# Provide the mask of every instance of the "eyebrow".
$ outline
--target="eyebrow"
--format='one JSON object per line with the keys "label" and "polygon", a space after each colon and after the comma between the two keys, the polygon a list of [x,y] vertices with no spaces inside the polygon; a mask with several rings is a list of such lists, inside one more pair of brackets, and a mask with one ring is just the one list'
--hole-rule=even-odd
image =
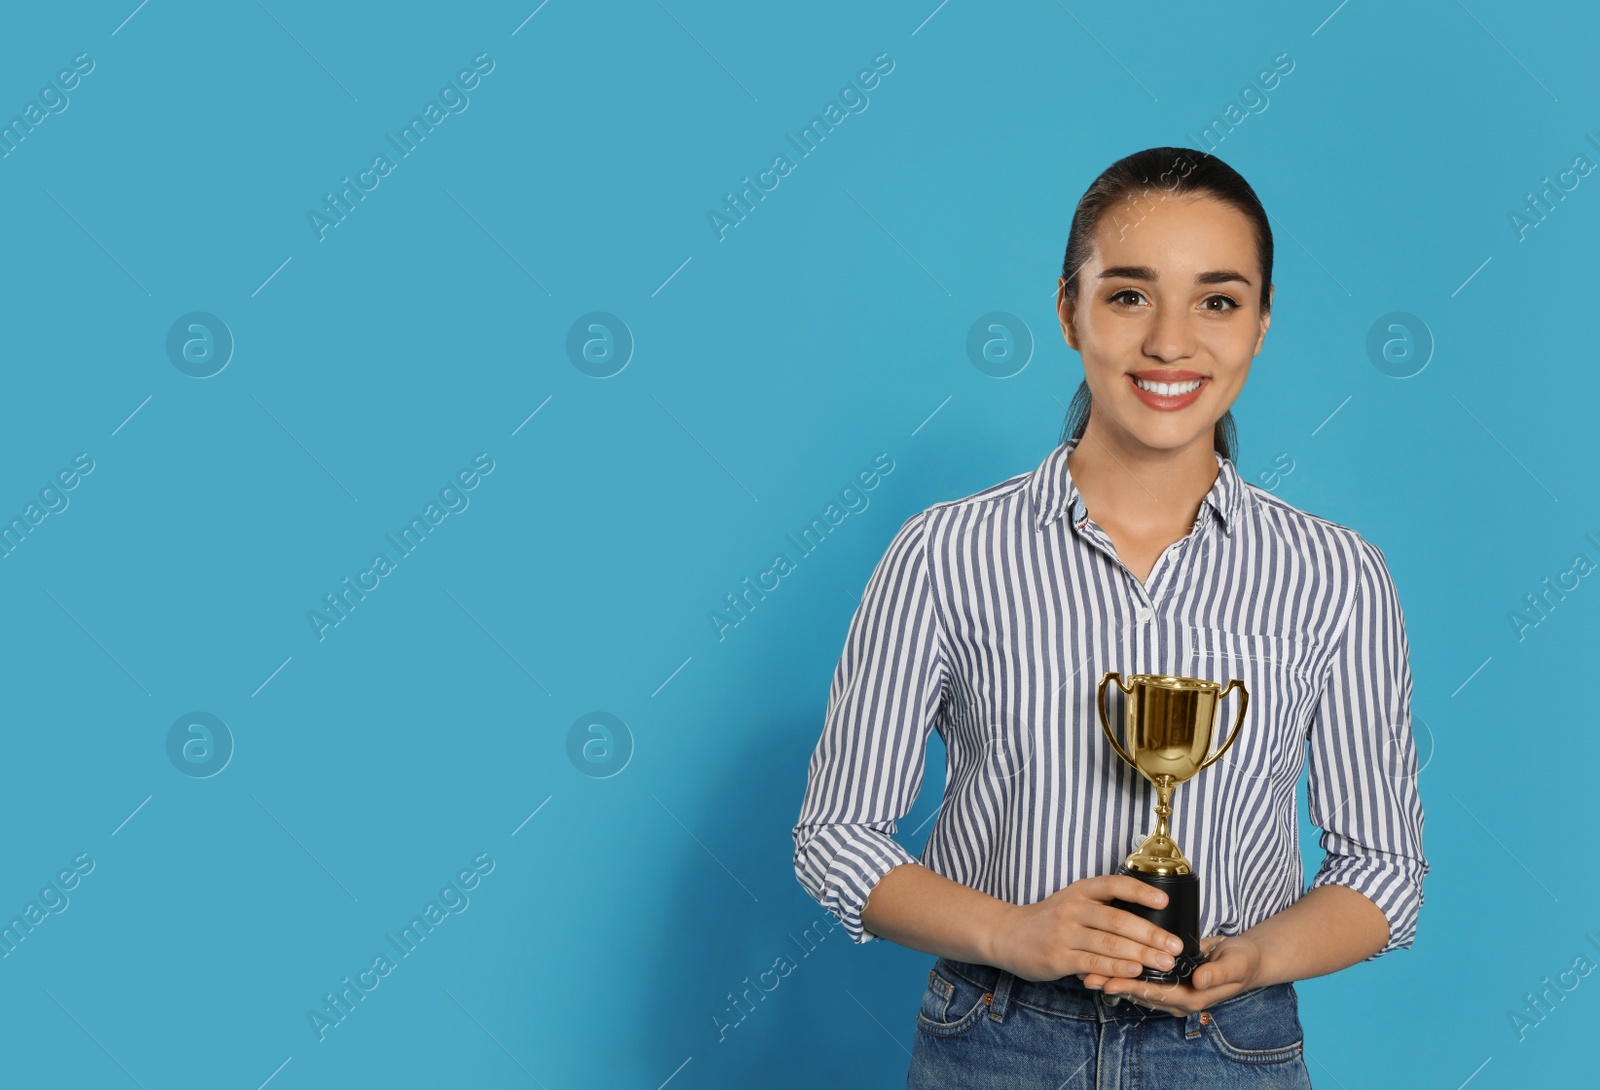
{"label": "eyebrow", "polygon": [[[1153,267],[1124,265],[1108,267],[1100,273],[1098,279],[1123,278],[1156,282],[1159,278]],[[1196,284],[1210,284],[1236,282],[1251,285],[1249,278],[1233,270],[1214,270],[1198,274],[1195,279]]]}

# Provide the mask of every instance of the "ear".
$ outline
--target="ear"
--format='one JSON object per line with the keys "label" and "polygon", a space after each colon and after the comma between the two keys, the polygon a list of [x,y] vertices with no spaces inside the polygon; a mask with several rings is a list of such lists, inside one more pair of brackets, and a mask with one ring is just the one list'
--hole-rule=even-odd
{"label": "ear", "polygon": [[1269,285],[1268,296],[1269,309],[1262,315],[1257,343],[1252,354],[1253,356],[1260,353],[1268,329],[1271,323],[1271,312],[1270,307],[1275,291],[1275,285]]}
{"label": "ear", "polygon": [[1058,277],[1057,306],[1057,311],[1064,338],[1069,347],[1076,351],[1081,351],[1074,322],[1074,303],[1065,295],[1066,277]]}

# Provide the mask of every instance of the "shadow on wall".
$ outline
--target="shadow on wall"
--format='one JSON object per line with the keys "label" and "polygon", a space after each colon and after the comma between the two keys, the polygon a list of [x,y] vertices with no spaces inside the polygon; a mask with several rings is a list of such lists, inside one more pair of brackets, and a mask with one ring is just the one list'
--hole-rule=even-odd
{"label": "shadow on wall", "polygon": [[[640,923],[654,939],[643,944],[657,960],[632,991],[625,1038],[634,1042],[643,1077],[665,1080],[680,1063],[686,1085],[719,1086],[815,1087],[826,1080],[858,1086],[903,1084],[915,1031],[915,1015],[933,957],[884,941],[854,945],[836,919],[810,898],[794,877],[792,829],[805,787],[807,763],[821,729],[828,673],[824,670],[821,701],[815,676],[787,682],[752,676],[749,694],[724,693],[726,720],[743,723],[710,791],[676,814],[721,860],[721,865],[677,828],[663,829],[659,842],[676,857],[677,887],[643,899]],[[905,833],[922,826],[914,841],[902,838],[914,854],[921,849],[941,795],[944,775],[942,742],[932,740],[924,789],[902,827]],[[814,708],[813,713],[779,712],[751,721],[735,709]]]}
{"label": "shadow on wall", "polygon": [[[673,887],[639,892],[640,945],[653,959],[629,985],[616,1040],[628,1042],[629,1080],[640,1085],[731,1086],[795,1087],[904,1085],[916,1031],[915,1017],[934,957],[885,941],[853,944],[837,921],[806,893],[794,876],[792,831],[806,785],[808,763],[823,726],[829,688],[860,591],[901,523],[918,510],[994,483],[966,479],[972,468],[998,461],[994,450],[972,449],[960,463],[905,461],[896,469],[894,502],[875,503],[865,518],[878,520],[853,546],[806,569],[813,586],[768,627],[741,633],[762,645],[722,672],[702,698],[700,720],[716,729],[716,760],[697,770],[694,796],[666,785],[647,788],[674,804],[674,815],[704,843],[704,849],[668,817],[645,833],[673,862]],[[931,735],[921,790],[897,838],[914,856],[921,851],[942,798],[945,778],[944,743]],[[990,447],[987,437],[977,437],[974,448]]]}

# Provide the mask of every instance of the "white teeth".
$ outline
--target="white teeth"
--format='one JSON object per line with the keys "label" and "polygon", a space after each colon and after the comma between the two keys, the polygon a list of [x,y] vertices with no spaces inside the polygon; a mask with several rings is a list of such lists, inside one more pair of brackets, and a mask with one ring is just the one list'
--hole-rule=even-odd
{"label": "white teeth", "polygon": [[1196,380],[1180,383],[1167,383],[1149,382],[1135,377],[1136,384],[1141,388],[1162,397],[1182,396],[1194,391],[1201,385],[1202,380]]}

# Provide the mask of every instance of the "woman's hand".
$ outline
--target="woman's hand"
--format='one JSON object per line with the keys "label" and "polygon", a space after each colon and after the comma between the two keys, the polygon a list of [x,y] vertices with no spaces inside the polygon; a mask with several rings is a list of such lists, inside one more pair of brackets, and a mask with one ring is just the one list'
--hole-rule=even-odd
{"label": "woman's hand", "polygon": [[1256,985],[1262,962],[1261,946],[1251,937],[1241,935],[1230,937],[1212,936],[1201,940],[1201,948],[1208,956],[1208,960],[1194,971],[1189,985],[1155,983],[1131,978],[1127,973],[1116,977],[1101,973],[1079,974],[1086,987],[1100,989],[1105,995],[1120,995],[1135,1002],[1179,1016],[1186,1016]]}
{"label": "woman's hand", "polygon": [[1078,880],[1035,904],[1010,907],[995,934],[990,937],[991,963],[1029,981],[1055,980],[1070,974],[1086,975],[1115,984],[1126,984],[1146,968],[1170,969],[1182,947],[1181,939],[1138,916],[1107,903],[1116,899],[1157,908],[1165,906],[1168,896],[1156,887],[1125,875],[1107,875]]}

